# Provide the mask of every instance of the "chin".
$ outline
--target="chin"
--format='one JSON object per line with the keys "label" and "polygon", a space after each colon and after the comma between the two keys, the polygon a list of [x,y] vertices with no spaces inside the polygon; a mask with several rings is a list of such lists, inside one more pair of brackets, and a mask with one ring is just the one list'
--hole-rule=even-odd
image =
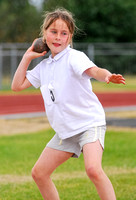
{"label": "chin", "polygon": [[59,54],[62,50],[58,51],[54,51],[53,53],[55,54]]}

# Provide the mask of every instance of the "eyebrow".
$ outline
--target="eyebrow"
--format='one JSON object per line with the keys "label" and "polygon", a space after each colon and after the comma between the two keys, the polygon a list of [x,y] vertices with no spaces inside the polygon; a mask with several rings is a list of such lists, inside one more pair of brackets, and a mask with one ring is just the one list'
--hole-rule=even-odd
{"label": "eyebrow", "polygon": [[[57,30],[59,29],[53,28],[49,29],[52,30]],[[62,32],[69,32],[66,30],[62,30]]]}

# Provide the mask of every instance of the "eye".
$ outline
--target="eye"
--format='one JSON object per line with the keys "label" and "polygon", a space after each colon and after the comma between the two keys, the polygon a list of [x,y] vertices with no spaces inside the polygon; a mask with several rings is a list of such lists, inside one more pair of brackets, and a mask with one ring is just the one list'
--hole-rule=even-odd
{"label": "eye", "polygon": [[62,32],[62,35],[67,35],[67,32]]}
{"label": "eye", "polygon": [[58,33],[54,30],[52,30],[51,33],[55,34]]}

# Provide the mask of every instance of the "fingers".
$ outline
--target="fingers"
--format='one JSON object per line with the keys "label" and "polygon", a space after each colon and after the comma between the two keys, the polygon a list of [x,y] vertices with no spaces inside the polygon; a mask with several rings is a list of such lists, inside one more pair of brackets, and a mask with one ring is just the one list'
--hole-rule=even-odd
{"label": "fingers", "polygon": [[122,83],[125,84],[125,80],[123,76],[119,74],[116,76],[116,81],[117,79],[118,83]]}
{"label": "fingers", "polygon": [[113,74],[108,78],[110,79],[106,82],[109,83],[110,82],[120,84],[120,83],[125,84],[125,80],[123,76],[120,74]]}
{"label": "fingers", "polygon": [[45,51],[39,54],[42,56],[44,56],[47,52],[48,51]]}
{"label": "fingers", "polygon": [[32,43],[32,45],[35,43],[38,38],[34,39],[34,41]]}
{"label": "fingers", "polygon": [[125,79],[123,80],[124,79],[120,80],[120,84],[121,83],[125,85]]}
{"label": "fingers", "polygon": [[47,51],[41,52],[43,53],[38,53],[33,51],[33,54],[35,57],[36,58],[43,56],[47,53]]}

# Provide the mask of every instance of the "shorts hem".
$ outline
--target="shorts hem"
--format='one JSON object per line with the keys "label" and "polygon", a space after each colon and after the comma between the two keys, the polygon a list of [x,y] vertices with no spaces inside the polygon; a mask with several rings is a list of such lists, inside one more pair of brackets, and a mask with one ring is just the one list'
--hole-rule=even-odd
{"label": "shorts hem", "polygon": [[70,157],[78,158],[79,157],[81,153],[79,153],[67,150],[57,148],[56,146],[56,148],[51,146],[47,144],[46,147],[60,151],[67,152],[68,153],[72,153],[74,154]]}

